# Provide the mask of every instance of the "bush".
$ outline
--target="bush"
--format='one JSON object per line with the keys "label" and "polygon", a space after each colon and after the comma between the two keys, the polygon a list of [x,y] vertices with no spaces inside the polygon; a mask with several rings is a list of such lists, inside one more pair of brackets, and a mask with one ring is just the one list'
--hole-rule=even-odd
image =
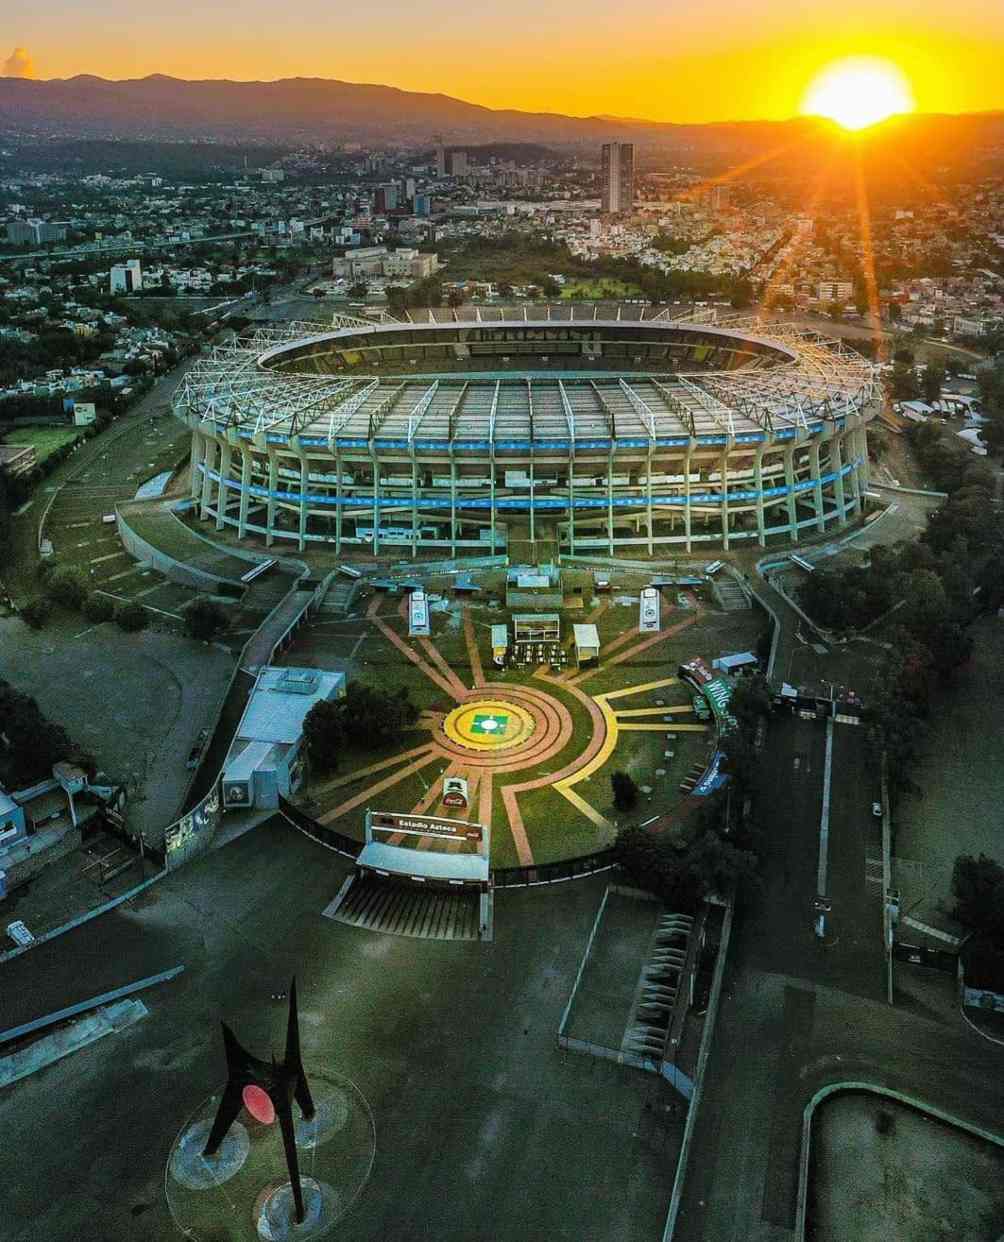
{"label": "bush", "polygon": [[891,1134],[895,1131],[895,1119],[892,1114],[884,1110],[880,1110],[877,1115],[875,1121],[875,1128],[878,1133],[883,1136]]}
{"label": "bush", "polygon": [[189,603],[183,610],[185,631],[189,636],[197,640],[208,641],[224,630],[228,623],[228,615],[224,608],[210,599],[200,596]]}
{"label": "bush", "polygon": [[87,581],[79,571],[68,566],[56,567],[49,577],[46,586],[46,592],[55,603],[70,609],[79,610],[83,607],[88,594]]}
{"label": "bush", "polygon": [[107,596],[94,592],[89,595],[83,604],[83,611],[86,618],[95,624],[113,620],[115,613],[115,605],[113,600]]}
{"label": "bush", "polygon": [[51,603],[45,596],[37,596],[25,603],[20,611],[21,617],[30,628],[38,630],[45,626],[51,615]]}
{"label": "bush", "polygon": [[638,788],[634,780],[629,774],[622,771],[615,771],[611,776],[611,781],[614,805],[617,810],[625,812],[632,810],[636,806],[638,799]]}
{"label": "bush", "polygon": [[131,602],[122,602],[114,609],[114,620],[121,629],[127,632],[137,632],[146,628],[149,622],[148,613],[142,605]]}

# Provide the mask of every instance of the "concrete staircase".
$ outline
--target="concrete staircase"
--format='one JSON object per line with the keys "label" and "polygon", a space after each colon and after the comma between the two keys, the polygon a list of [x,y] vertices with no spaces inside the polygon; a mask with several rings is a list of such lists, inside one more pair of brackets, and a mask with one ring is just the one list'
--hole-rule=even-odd
{"label": "concrete staircase", "polygon": [[410,937],[443,940],[479,940],[480,898],[476,891],[453,891],[424,888],[356,876],[338,901],[324,913],[340,922],[369,930]]}
{"label": "concrete staircase", "polygon": [[712,591],[716,601],[723,610],[729,612],[749,610],[753,605],[749,593],[741,582],[731,576],[723,574],[718,578],[714,579],[712,583]]}
{"label": "concrete staircase", "polygon": [[350,612],[354,594],[358,584],[354,581],[341,577],[336,577],[332,582],[325,594],[317,615],[328,620],[339,620],[345,618]]}

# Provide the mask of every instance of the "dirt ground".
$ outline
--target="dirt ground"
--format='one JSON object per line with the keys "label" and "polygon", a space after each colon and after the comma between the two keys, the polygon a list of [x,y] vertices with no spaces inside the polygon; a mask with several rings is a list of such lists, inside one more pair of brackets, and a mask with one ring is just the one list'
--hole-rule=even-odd
{"label": "dirt ground", "polygon": [[[818,1108],[814,1123],[814,1158],[809,1191],[809,1222],[805,1236],[813,1242],[992,1242],[1004,1233],[1004,1148],[889,1099],[866,1092],[837,1094]],[[882,1135],[876,1126],[881,1113],[891,1121],[891,1128]]]}
{"label": "dirt ground", "polygon": [[66,728],[71,737],[94,755],[98,764],[114,781],[125,783],[129,794],[128,823],[155,841],[177,813],[192,774],[185,766],[187,755],[202,726],[210,723],[232,673],[233,660],[220,649],[155,628],[129,636],[110,623],[95,626],[71,614],[60,614],[43,631],[33,631],[17,618],[0,619],[0,675],[24,692],[36,698],[43,713]]}

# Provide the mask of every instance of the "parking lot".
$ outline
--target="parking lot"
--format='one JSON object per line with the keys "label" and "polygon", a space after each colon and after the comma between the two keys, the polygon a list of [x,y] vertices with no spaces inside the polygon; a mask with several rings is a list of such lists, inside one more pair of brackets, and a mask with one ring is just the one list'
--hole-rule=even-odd
{"label": "parking lot", "polygon": [[604,876],[551,888],[507,891],[497,903],[494,945],[399,938],[343,926],[321,915],[342,882],[346,864],[281,822],[273,820],[156,886],[130,907],[0,966],[0,1026],[5,996],[25,996],[42,1013],[66,1002],[68,986],[95,990],[183,964],[182,976],[141,996],[151,1013],[138,1024],[48,1068],[0,1096],[0,1178],[5,1242],[77,1242],[84,1238],[170,1242],[178,1237],[164,1200],[164,1169],[171,1143],[188,1116],[220,1083],[225,1069],[218,1022],[224,1018],[249,1047],[263,1056],[280,1041],[286,1010],[270,996],[297,974],[305,1067],[327,1068],[353,1079],[370,1103],[376,1125],[376,1165],[361,1198],[337,1231],[343,1242],[488,1241],[636,1242],[661,1236],[683,1121],[673,1090],[656,1076],[557,1049],[555,1035],[604,887]]}

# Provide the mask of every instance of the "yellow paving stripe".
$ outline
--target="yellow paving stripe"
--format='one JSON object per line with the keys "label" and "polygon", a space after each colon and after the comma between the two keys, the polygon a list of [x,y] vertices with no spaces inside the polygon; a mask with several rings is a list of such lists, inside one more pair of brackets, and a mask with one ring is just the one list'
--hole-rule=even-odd
{"label": "yellow paving stripe", "polygon": [[578,810],[600,828],[613,831],[616,827],[590,804],[571,789],[562,784],[556,787],[559,793],[564,797]]}
{"label": "yellow paving stripe", "polygon": [[639,731],[678,732],[706,732],[710,726],[706,724],[664,722],[659,724],[633,723],[618,723],[617,728],[621,731]]}
{"label": "yellow paving stripe", "polygon": [[598,702],[600,698],[606,700],[639,694],[645,691],[652,690],[672,685],[678,684],[679,678],[675,676],[663,679],[635,685],[609,692],[600,696],[595,696]]}
{"label": "yellow paving stripe", "polygon": [[603,714],[606,725],[606,733],[601,747],[589,762],[565,779],[555,783],[554,787],[563,793],[574,785],[587,778],[602,767],[612,754],[616,746],[618,734],[618,724],[613,711],[606,702],[605,695],[594,696],[594,701]]}
{"label": "yellow paving stripe", "polygon": [[619,721],[631,717],[656,716],[666,714],[682,714],[693,713],[693,707],[689,704],[685,705],[667,706],[649,708],[629,709],[615,709]]}

